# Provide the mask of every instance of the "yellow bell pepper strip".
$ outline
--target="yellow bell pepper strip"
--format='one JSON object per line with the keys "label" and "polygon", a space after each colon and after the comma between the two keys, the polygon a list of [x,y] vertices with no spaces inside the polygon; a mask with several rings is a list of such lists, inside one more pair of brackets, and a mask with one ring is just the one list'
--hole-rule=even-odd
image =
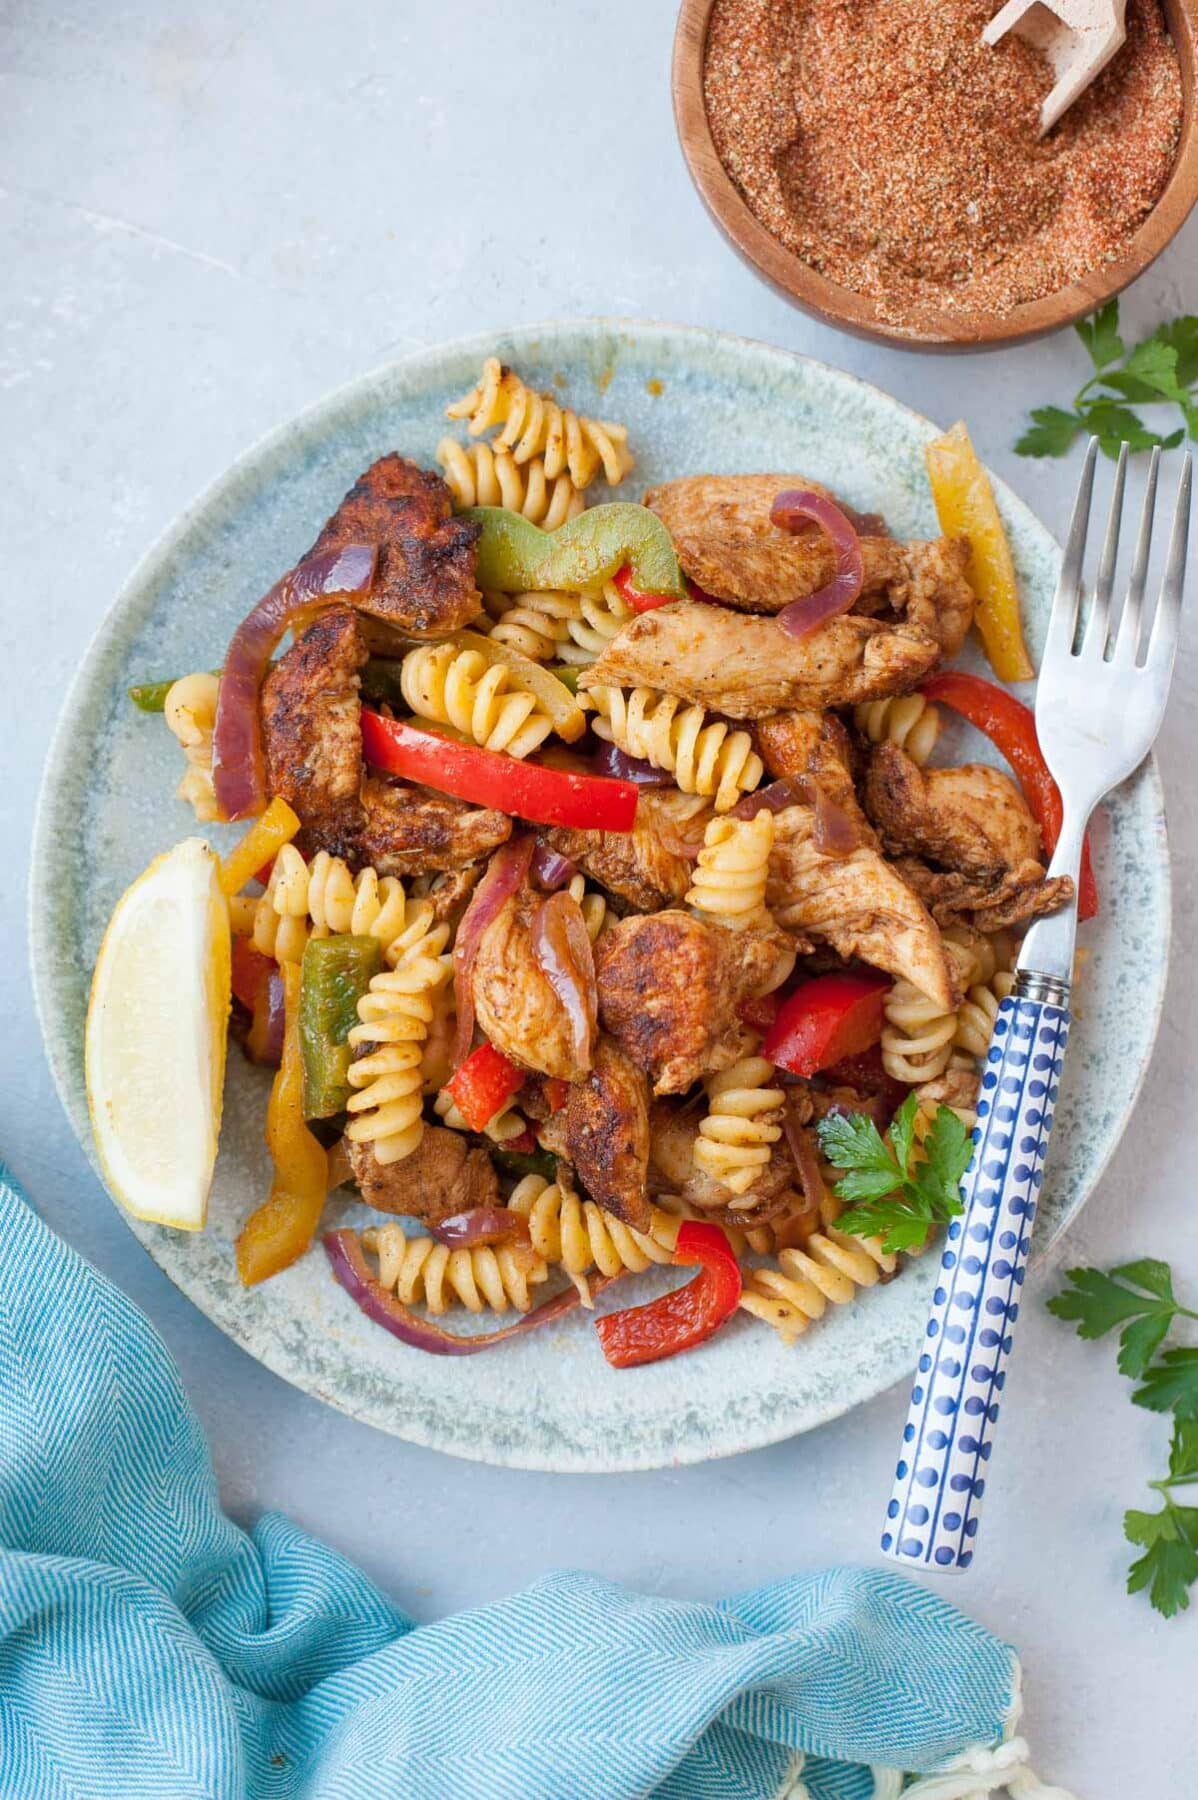
{"label": "yellow bell pepper strip", "polygon": [[237,1265],[243,1285],[252,1286],[288,1267],[307,1250],[317,1229],[328,1188],[328,1155],[308,1128],[303,1113],[303,1059],[300,1035],[300,964],[283,964],[285,1023],[282,1063],[273,1083],[267,1113],[266,1137],[274,1170],[270,1195],[246,1222],[236,1242]]}
{"label": "yellow bell pepper strip", "polygon": [[627,565],[631,582],[642,592],[682,600],[687,591],[670,536],[662,521],[646,507],[626,502],[615,502],[586,510],[551,532],[543,531],[519,514],[506,508],[482,507],[469,508],[462,516],[480,523],[476,578],[480,588],[512,592],[562,589],[576,592],[613,577]]}
{"label": "yellow bell pepper strip", "polygon": [[468,650],[481,656],[489,666],[502,665],[511,671],[521,689],[534,695],[551,721],[557,735],[571,743],[585,735],[586,717],[575,695],[549,670],[511,647],[494,639],[464,629],[447,640],[460,650]]}
{"label": "yellow bell pepper strip", "polygon": [[259,870],[270,865],[280,849],[296,835],[302,826],[299,818],[287,802],[276,796],[222,863],[219,877],[222,890],[228,897],[237,894]]}
{"label": "yellow bell pepper strip", "polygon": [[950,431],[926,446],[926,458],[929,480],[941,530],[947,536],[966,536],[971,546],[966,576],[978,599],[976,621],[990,664],[1001,680],[1013,682],[1031,679],[1035,672],[1024,641],[1014,563],[986,472],[977,457],[963,422],[958,422]]}
{"label": "yellow bell pepper strip", "polygon": [[358,1020],[358,1003],[383,964],[381,942],[373,936],[335,935],[320,939],[310,938],[302,958],[299,1012],[303,1068],[303,1109],[305,1118],[329,1118],[346,1109],[351,1091],[348,1076],[351,1052],[347,1037]]}

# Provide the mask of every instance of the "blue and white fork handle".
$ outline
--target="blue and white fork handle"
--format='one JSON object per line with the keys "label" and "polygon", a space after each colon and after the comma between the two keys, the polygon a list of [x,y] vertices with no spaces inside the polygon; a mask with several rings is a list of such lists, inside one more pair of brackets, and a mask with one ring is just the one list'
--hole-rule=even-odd
{"label": "blue and white fork handle", "polygon": [[973,1156],[962,1185],[963,1213],[949,1224],[880,1546],[899,1560],[935,1568],[969,1567],[1016,1322],[1069,1027],[1068,996],[1076,913],[1071,906],[1031,926],[1019,956],[1013,993],[1000,1004],[981,1080]]}

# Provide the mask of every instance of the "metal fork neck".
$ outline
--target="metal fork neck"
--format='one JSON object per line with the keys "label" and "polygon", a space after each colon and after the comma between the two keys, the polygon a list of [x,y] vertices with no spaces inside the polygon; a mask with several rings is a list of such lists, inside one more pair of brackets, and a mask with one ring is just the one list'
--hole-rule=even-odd
{"label": "metal fork neck", "polygon": [[[1016,977],[1018,990],[1027,996],[1063,1004],[1071,987],[1077,924],[1077,890],[1088,811],[1066,807],[1056,847],[1047,872],[1049,878],[1070,876],[1074,883],[1074,897],[1067,905],[1033,922],[1024,939],[1016,963]],[[1053,994],[1032,991],[1024,982],[1046,983],[1059,991]]]}

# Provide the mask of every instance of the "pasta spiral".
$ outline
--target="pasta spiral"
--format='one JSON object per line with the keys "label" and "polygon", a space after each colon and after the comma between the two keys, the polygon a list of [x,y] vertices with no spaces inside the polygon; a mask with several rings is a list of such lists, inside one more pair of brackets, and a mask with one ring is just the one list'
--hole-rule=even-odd
{"label": "pasta spiral", "polygon": [[509,595],[487,590],[483,595],[486,612],[495,621],[489,635],[535,661],[566,660],[572,623],[581,619],[581,595],[555,590]]}
{"label": "pasta spiral", "polygon": [[447,435],[439,441],[434,454],[452,494],[455,511],[477,506],[502,506],[518,513],[545,530],[552,530],[584,509],[586,500],[567,472],[559,473],[551,480],[547,478],[544,457],[537,455],[521,465],[508,449],[496,450],[486,442],[464,445]]}
{"label": "pasta spiral", "polygon": [[700,1124],[692,1155],[695,1166],[737,1196],[744,1195],[770,1160],[772,1146],[782,1135],[781,1112],[784,1100],[783,1090],[769,1085],[774,1073],[773,1065],[762,1057],[744,1057],[727,1069],[708,1077],[704,1085],[708,1100],[708,1113]]}
{"label": "pasta spiral", "polygon": [[551,720],[540,707],[536,697],[513,686],[513,671],[502,663],[488,664],[478,650],[461,649],[449,641],[420,645],[404,656],[400,676],[401,692],[416,716],[453,727],[484,748],[521,758],[538,748],[553,729]]}
{"label": "pasta spiral", "polygon": [[493,441],[493,448],[509,451],[517,464],[525,464],[537,457],[543,457],[545,479],[551,481],[567,471],[576,489],[584,490],[602,469],[608,483],[616,486],[630,471],[634,460],[627,446],[627,429],[621,425],[588,417],[561,407],[557,401],[528,387],[513,370],[492,356],[485,361],[479,381],[471,391],[446,409],[446,417],[465,420],[472,438],[496,426],[503,427]]}
{"label": "pasta spiral", "polygon": [[197,821],[207,823],[220,818],[212,776],[213,737],[219,690],[219,677],[207,672],[196,672],[176,680],[167,691],[163,709],[166,723],[183,749],[188,766],[176,790],[178,797],[191,805]]}
{"label": "pasta spiral", "polygon": [[918,765],[923,766],[928,760],[939,735],[941,720],[938,709],[917,692],[861,703],[854,708],[854,725],[873,743],[889,742],[902,749]]}
{"label": "pasta spiral", "polygon": [[320,851],[308,863],[292,843],[279,850],[265,894],[254,901],[251,931],[254,948],[280,962],[301,961],[308,938],[348,933],[378,938],[388,961],[395,962],[424,935],[432,911],[427,905],[407,900],[402,882],[367,867],[354,878],[344,860]]}
{"label": "pasta spiral", "polygon": [[593,945],[610,920],[609,909],[603,894],[595,890],[587,890],[584,877],[576,873],[569,881],[567,890],[580,908],[589,939]]}
{"label": "pasta spiral", "polygon": [[[898,980],[888,992],[884,1005],[884,1025],[880,1039],[884,1069],[893,1079],[916,1086],[940,1076],[951,1063],[958,1024],[958,1011],[947,1011],[908,980]],[[993,968],[993,951],[985,939],[974,933],[944,934],[944,949],[960,984],[964,985],[988,962]]]}
{"label": "pasta spiral", "polygon": [[748,1271],[739,1304],[744,1311],[773,1326],[785,1343],[794,1343],[814,1321],[822,1317],[829,1304],[838,1305],[851,1301],[859,1288],[874,1286],[883,1277],[893,1274],[897,1266],[897,1255],[883,1251],[879,1238],[855,1238],[831,1225],[811,1235],[804,1248],[787,1248],[777,1252],[776,1265]]}
{"label": "pasta spiral", "polygon": [[726,812],[760,783],[765,769],[753,749],[750,734],[708,717],[701,705],[689,705],[666,693],[640,687],[626,691],[616,687],[600,686],[586,690],[584,704],[598,717],[591,720],[596,734],[615,743],[620,749],[672,774],[683,793],[713,797],[716,812]]}
{"label": "pasta spiral", "polygon": [[[521,1136],[528,1128],[526,1119],[512,1102],[508,1100],[482,1128],[483,1135],[500,1146]],[[433,1104],[437,1115],[447,1127],[462,1132],[472,1130],[447,1088],[442,1088]]]}
{"label": "pasta spiral", "polygon": [[562,645],[559,653],[562,661],[582,667],[598,658],[625,624],[635,615],[614,581],[608,581],[584,591],[578,596],[578,616],[571,619],[568,625],[569,642]]}
{"label": "pasta spiral", "polygon": [[433,992],[452,976],[452,958],[442,953],[450,935],[448,925],[432,925],[432,907],[419,902],[424,911],[424,930],[393,967],[375,976],[358,1004],[359,1021],[347,1036],[354,1056],[347,1073],[352,1092],[347,1109],[351,1116],[345,1132],[351,1142],[371,1142],[377,1160],[385,1165],[402,1159],[418,1148],[423,1131],[423,1044],[434,1017]]}
{"label": "pasta spiral", "polygon": [[985,1058],[1001,1000],[1010,994],[1014,985],[1014,975],[1007,970],[997,970],[987,982],[980,982],[970,987],[957,1017],[953,1043],[955,1048],[980,1061]]}
{"label": "pasta spiral", "polygon": [[533,1303],[532,1288],[548,1279],[547,1262],[521,1243],[451,1249],[428,1237],[407,1238],[401,1226],[391,1222],[362,1232],[362,1245],[378,1257],[378,1282],[407,1306],[424,1302],[431,1314],[442,1314],[456,1303],[473,1312],[529,1311]]}
{"label": "pasta spiral", "polygon": [[549,1264],[562,1267],[578,1287],[585,1303],[590,1304],[590,1292],[584,1278],[593,1270],[610,1277],[625,1271],[641,1272],[654,1264],[670,1264],[681,1219],[653,1206],[648,1233],[632,1229],[590,1199],[584,1199],[560,1182],[550,1183],[536,1174],[523,1177],[508,1199],[509,1209],[522,1214],[528,1221],[532,1249]]}
{"label": "pasta spiral", "polygon": [[691,887],[686,895],[687,904],[727,927],[738,929],[760,921],[764,917],[767,871],[774,838],[774,815],[763,808],[752,820],[713,818],[706,827],[703,849],[699,853]]}

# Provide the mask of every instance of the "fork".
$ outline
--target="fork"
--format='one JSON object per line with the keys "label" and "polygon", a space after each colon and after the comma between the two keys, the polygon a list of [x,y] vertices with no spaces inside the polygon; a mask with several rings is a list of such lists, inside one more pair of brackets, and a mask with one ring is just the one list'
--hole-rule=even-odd
{"label": "fork", "polygon": [[1056,77],[1054,86],[1042,104],[1038,134],[1043,137],[1090,84],[1126,41],[1125,13],[1126,0],[1009,0],[982,31],[982,42],[992,46],[1012,30],[1043,52]]}
{"label": "fork", "polygon": [[[1067,906],[1032,923],[1018,955],[1012,993],[999,1007],[983,1071],[971,1160],[961,1186],[963,1212],[949,1224],[880,1547],[901,1561],[937,1568],[968,1568],[972,1558],[1043,1172],[1070,1020],[1068,1008],[1077,920],[1076,896]],[[1122,446],[1090,615],[1079,635],[1083,574],[1097,447],[1090,439],[1048,628],[1036,695],[1036,725],[1041,749],[1060,790],[1064,815],[1048,874],[1078,880],[1085,827],[1096,802],[1138,768],[1157,736],[1164,715],[1178,640],[1191,504],[1192,460],[1184,457],[1165,572],[1153,619],[1144,617],[1160,455],[1153,451],[1130,580],[1120,616],[1114,617],[1113,599],[1128,450]]]}

